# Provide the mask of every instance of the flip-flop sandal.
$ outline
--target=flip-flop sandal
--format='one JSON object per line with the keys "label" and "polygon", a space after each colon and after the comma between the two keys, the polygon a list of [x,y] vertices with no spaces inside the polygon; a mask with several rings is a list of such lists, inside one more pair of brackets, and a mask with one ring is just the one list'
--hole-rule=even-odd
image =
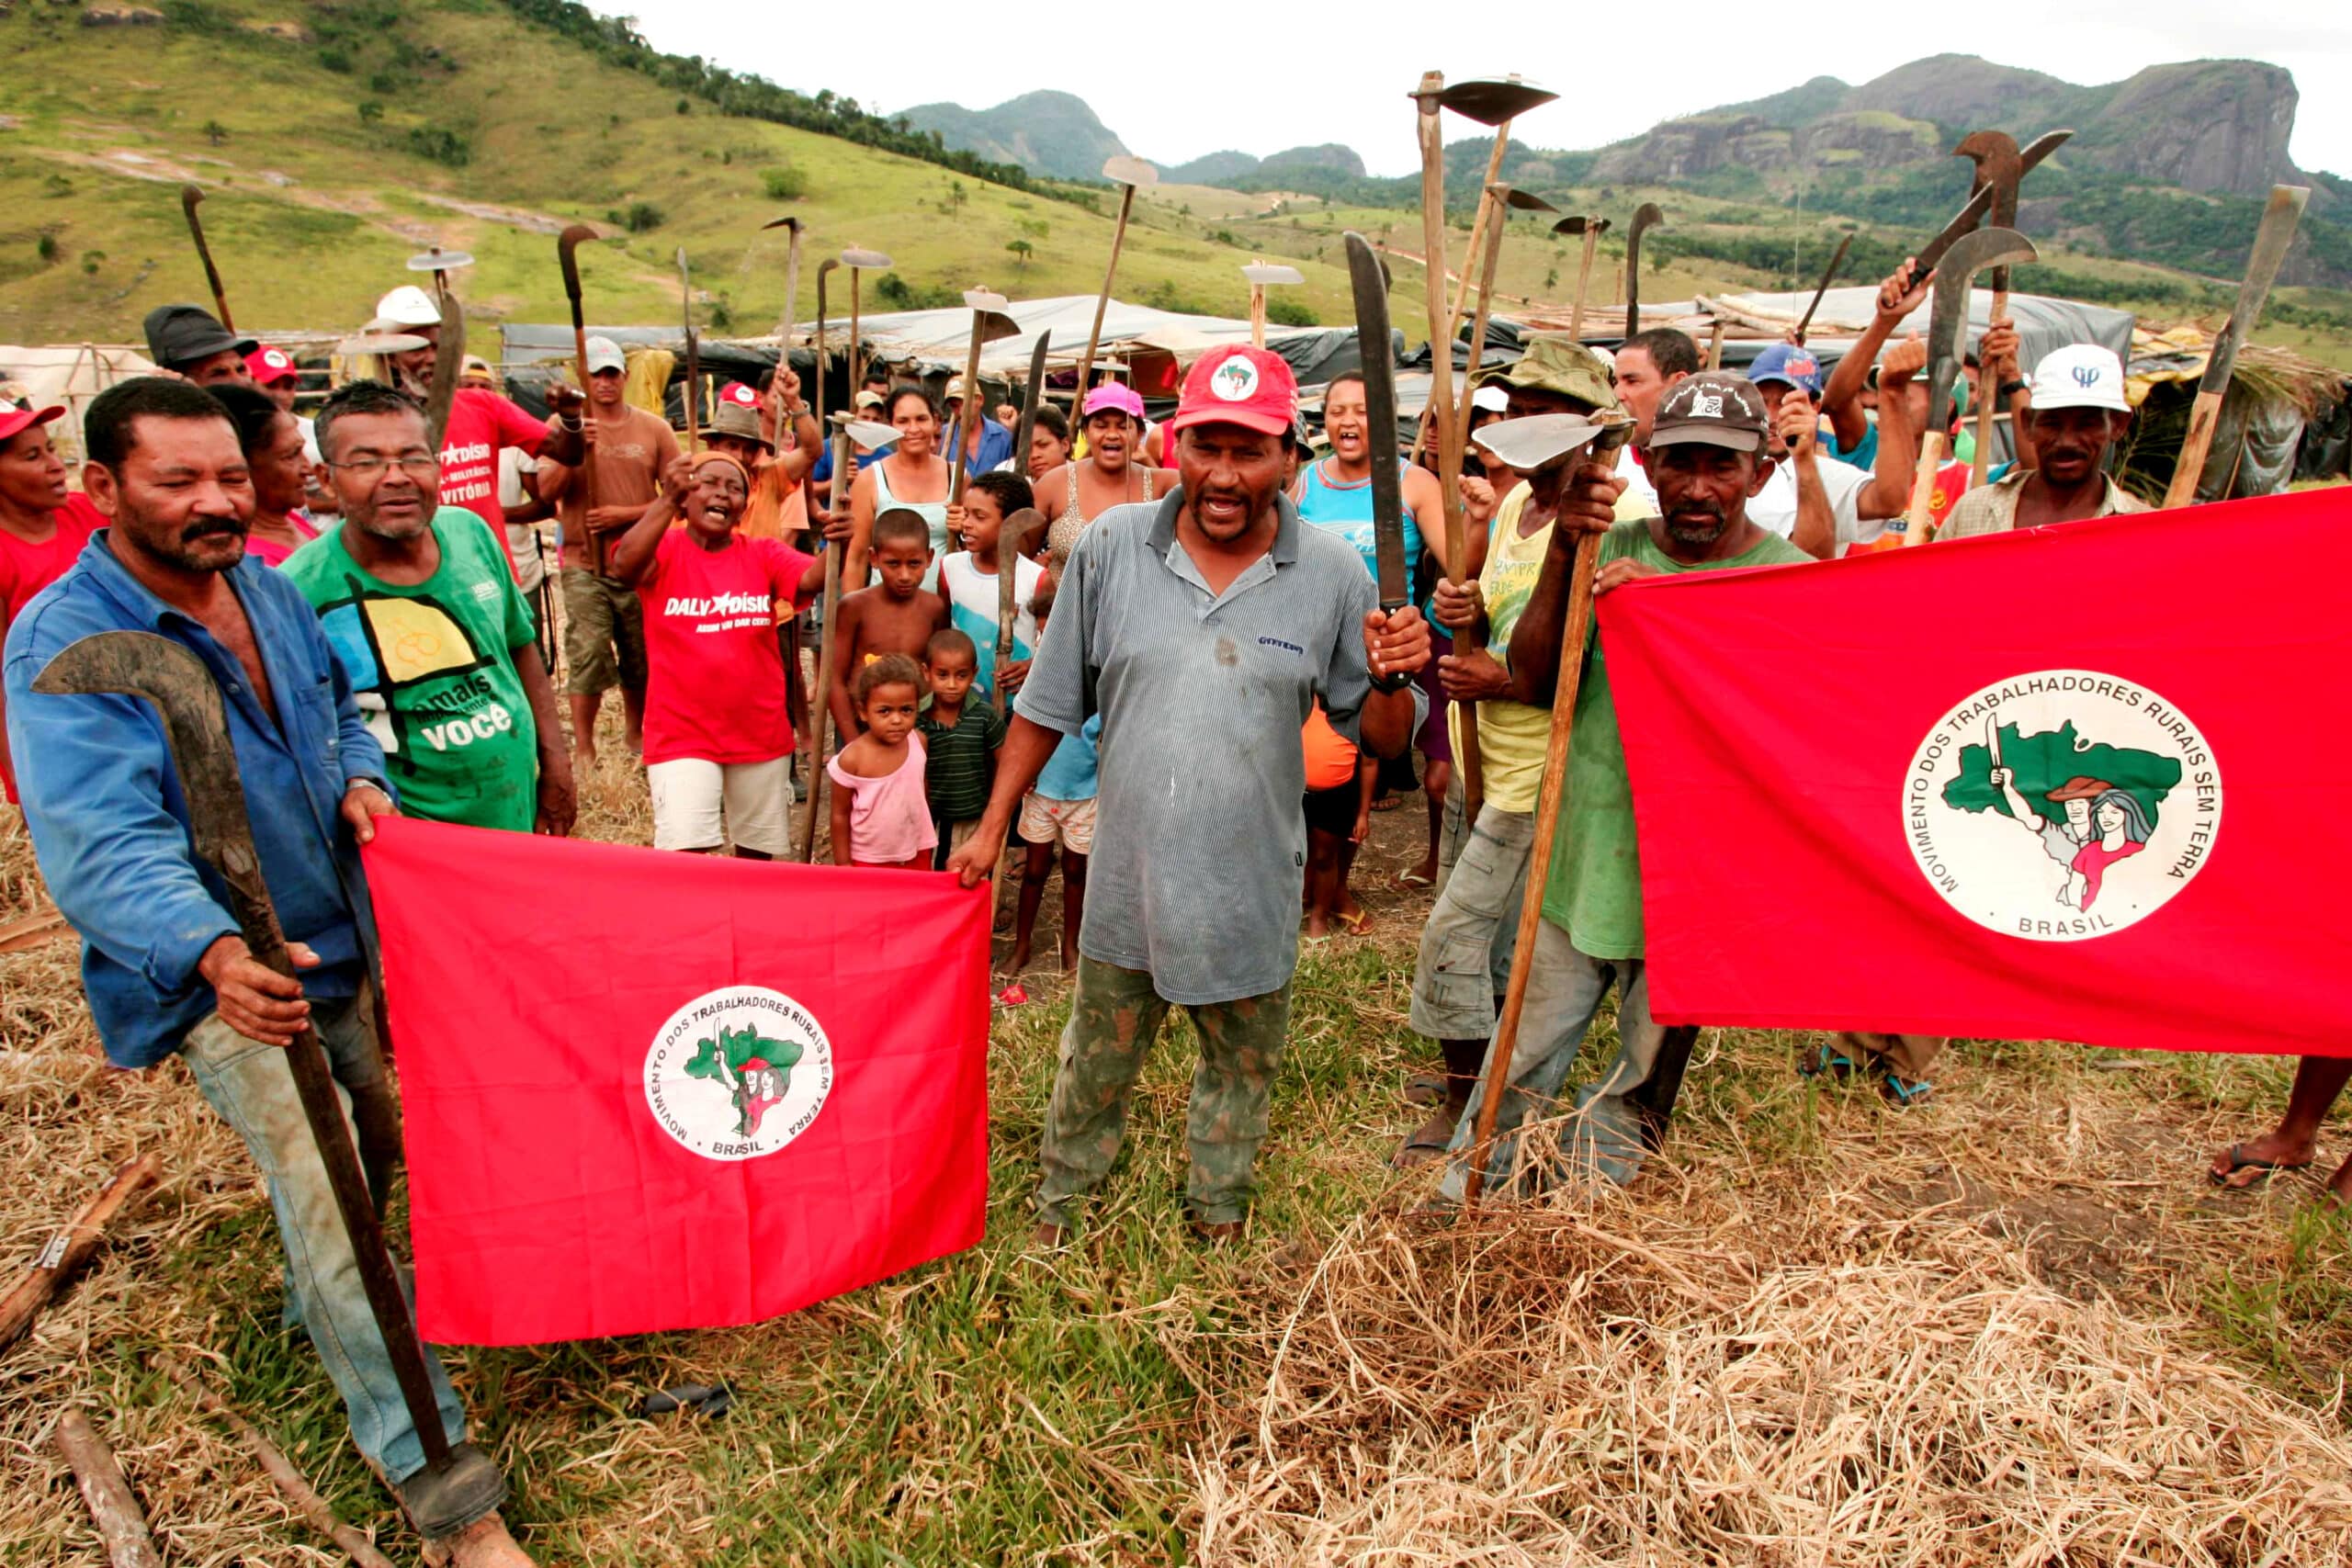
{"label": "flip-flop sandal", "polygon": [[1376,799],[1371,809],[1377,813],[1385,813],[1396,810],[1403,805],[1403,797],[1398,795],[1388,795]]}
{"label": "flip-flop sandal", "polygon": [[1404,1087],[1403,1097],[1407,1103],[1418,1106],[1433,1106],[1442,1102],[1445,1095],[1447,1081],[1443,1075],[1433,1073],[1418,1073],[1408,1077]]}
{"label": "flip-flop sandal", "polygon": [[1801,1077],[1813,1078],[1826,1076],[1839,1080],[1846,1078],[1858,1069],[1852,1058],[1826,1044],[1818,1047],[1813,1057],[1799,1061],[1797,1071]]}
{"label": "flip-flop sandal", "polygon": [[1411,888],[1430,887],[1434,886],[1434,878],[1423,875],[1417,869],[1401,872],[1396,879],[1398,886]]}
{"label": "flip-flop sandal", "polygon": [[1333,918],[1351,936],[1362,937],[1367,934],[1371,922],[1369,912],[1361,908],[1351,917],[1335,914]]}
{"label": "flip-flop sandal", "polygon": [[1391,1168],[1401,1170],[1418,1168],[1442,1158],[1450,1144],[1455,1122],[1442,1108],[1407,1136],[1390,1158]]}
{"label": "flip-flop sandal", "polygon": [[1926,1103],[1933,1095],[1933,1083],[1924,1080],[1908,1080],[1892,1072],[1885,1072],[1879,1084],[1881,1095],[1890,1103],[1899,1108],[1909,1108]]}
{"label": "flip-flop sandal", "polygon": [[[2233,1144],[2225,1153],[2230,1165],[2227,1171],[2217,1171],[2209,1167],[2206,1174],[2211,1184],[2234,1190],[2245,1190],[2266,1184],[2276,1175],[2307,1170],[2312,1162],[2275,1162],[2244,1155],[2241,1145]],[[2243,1179],[2238,1179],[2241,1172],[2251,1172]]]}

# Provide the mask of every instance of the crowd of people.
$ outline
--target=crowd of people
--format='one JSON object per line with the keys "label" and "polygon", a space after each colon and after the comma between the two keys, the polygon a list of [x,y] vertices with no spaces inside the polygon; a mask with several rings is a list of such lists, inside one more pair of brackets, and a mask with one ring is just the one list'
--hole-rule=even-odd
{"label": "crowd of people", "polygon": [[[840,866],[944,870],[977,886],[1023,844],[1010,969],[1028,966],[1046,885],[1058,863],[1071,1001],[1038,1155],[1035,1242],[1063,1246],[1120,1152],[1131,1089],[1170,1005],[1188,1010],[1201,1043],[1188,1116],[1190,1224],[1212,1245],[1243,1230],[1303,942],[1341,941],[1366,922],[1350,877],[1377,804],[1422,795],[1427,850],[1397,880],[1434,891],[1413,970],[1409,1025],[1434,1046],[1395,1162],[1441,1164],[1437,1202],[1463,1193],[1481,1093],[1500,1094],[1486,1185],[1523,1193],[1560,1180],[1632,1181],[1666,1133],[1697,1032],[1650,1019],[1633,800],[1601,645],[1562,647],[1577,543],[1601,535],[1597,593],[1652,576],[1806,562],[1901,544],[1927,405],[1922,344],[1892,337],[1927,285],[1905,265],[1883,282],[1873,324],[1833,367],[1790,342],[1736,374],[1705,368],[1690,335],[1659,326],[1606,350],[1543,333],[1469,390],[1474,468],[1455,482],[1408,461],[1400,477],[1410,602],[1384,611],[1377,589],[1371,401],[1359,374],[1323,388],[1319,451],[1282,356],[1238,344],[1202,355],[1164,423],[1116,379],[1085,390],[1074,423],[1043,407],[1022,453],[1010,404],[982,412],[977,389],[863,378],[848,402],[892,432],[838,476],[795,373],[718,389],[698,448],[628,397],[622,349],[588,339],[584,388],[553,387],[542,419],[499,392],[489,365],[468,359],[436,445],[425,413],[442,315],[422,289],[394,289],[377,313],[417,344],[299,415],[294,361],[184,304],[147,319],[157,374],[108,389],[85,414],[85,467],[70,476],[47,434],[60,409],[0,407],[0,587],[8,798],[20,801],[50,892],[83,939],[85,985],[108,1061],[136,1070],[178,1055],[265,1171],[287,1249],[291,1302],[348,1403],[355,1438],[435,1548],[467,1566],[527,1562],[497,1518],[503,1484],[434,1366],[454,1465],[426,1470],[277,1048],[307,1022],[326,1046],[372,1171],[397,1151],[397,1124],[367,1005],[373,935],[358,850],[389,811],[511,832],[570,833],[582,776],[621,764],[597,749],[603,694],[620,689],[620,742],[643,764],[655,849],[791,859],[795,806],[830,784],[830,853]],[[2017,332],[1996,320],[1969,363],[1968,387],[2008,412],[2016,457],[1972,491],[1965,449],[1935,476],[1936,537],[1964,536],[2140,509],[2106,472],[2132,412],[2114,353],[2076,344],[2020,366]],[[200,857],[160,728],[127,697],[40,694],[34,678],[67,643],[117,628],[154,632],[194,652],[220,687],[263,875],[292,945],[299,980],[256,963]],[[2236,1187],[2307,1164],[2352,1063],[2305,1062],[2280,1127],[2218,1156],[2212,1179]],[[1866,1078],[1902,1107],[1926,1100],[1942,1040],[1852,1032],[1811,1049],[1798,1071]],[[1558,679],[1574,660],[1583,671],[1533,948],[1516,953]],[[1514,468],[1479,438],[1499,423],[1562,412],[1627,431],[1625,449]],[[1484,1070],[1512,965],[1526,966],[1525,1020],[1509,1061]],[[1575,1057],[1613,992],[1617,1049],[1572,1090]],[[1475,810],[1458,755],[1475,721],[1483,777]],[[809,617],[837,551],[843,591],[828,621]],[[1521,1137],[1532,1117],[1570,1109],[1556,1135]],[[833,653],[831,685],[808,689],[820,638]],[[540,527],[552,519],[559,555],[550,595]],[[1444,518],[1453,498],[1467,522],[1458,559]],[[2329,1184],[2352,1201],[2352,1161]]]}

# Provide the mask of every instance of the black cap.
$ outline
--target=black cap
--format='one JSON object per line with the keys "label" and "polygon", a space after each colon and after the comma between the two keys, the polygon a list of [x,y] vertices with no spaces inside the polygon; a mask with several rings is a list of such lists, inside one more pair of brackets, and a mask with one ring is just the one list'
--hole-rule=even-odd
{"label": "black cap", "polygon": [[1762,396],[1747,379],[1732,372],[1713,371],[1690,375],[1670,388],[1656,408],[1648,446],[1654,448],[1680,444],[1708,444],[1743,452],[1755,452],[1765,446],[1770,423]]}
{"label": "black cap", "polygon": [[236,335],[221,326],[211,313],[194,304],[171,304],[158,307],[146,315],[143,324],[152,359],[166,369],[202,361],[226,350],[247,355],[259,345],[256,339]]}

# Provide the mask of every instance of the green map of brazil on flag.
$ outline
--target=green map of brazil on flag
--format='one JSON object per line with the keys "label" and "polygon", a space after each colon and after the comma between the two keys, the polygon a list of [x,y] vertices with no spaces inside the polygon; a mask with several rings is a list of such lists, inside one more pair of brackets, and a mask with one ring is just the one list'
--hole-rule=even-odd
{"label": "green map of brazil on flag", "polygon": [[1634,582],[1599,600],[1601,643],[1625,749],[1639,840],[1651,1008],[1661,1022],[1864,1030],[2200,1051],[2352,1055],[2352,938],[2340,908],[2352,879],[2352,491],[2333,490],[2058,525],[1826,563]]}
{"label": "green map of brazil on flag", "polygon": [[974,1245],[983,1236],[987,1175],[987,894],[942,875],[774,864],[401,820],[384,820],[365,861],[381,938],[386,1008],[402,1092],[420,1329],[434,1343],[509,1345],[749,1323],[782,1314]]}

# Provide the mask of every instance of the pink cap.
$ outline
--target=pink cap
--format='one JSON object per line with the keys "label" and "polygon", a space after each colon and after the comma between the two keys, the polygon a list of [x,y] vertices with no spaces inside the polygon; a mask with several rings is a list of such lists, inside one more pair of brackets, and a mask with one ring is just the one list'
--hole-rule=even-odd
{"label": "pink cap", "polygon": [[1296,385],[1292,368],[1281,355],[1248,345],[1236,345],[1213,352],[1197,361],[1183,383],[1178,411],[1170,422],[1170,429],[1179,432],[1200,424],[1231,423],[1269,434],[1280,434],[1292,429],[1296,409]]}
{"label": "pink cap", "polygon": [[1089,392],[1083,404],[1083,416],[1091,416],[1101,412],[1115,412],[1124,413],[1139,423],[1146,419],[1145,404],[1139,395],[1129,386],[1117,382],[1105,382]]}
{"label": "pink cap", "polygon": [[246,367],[254,382],[264,386],[296,376],[298,372],[294,360],[285,351],[275,346],[264,345],[254,350],[245,356]]}

